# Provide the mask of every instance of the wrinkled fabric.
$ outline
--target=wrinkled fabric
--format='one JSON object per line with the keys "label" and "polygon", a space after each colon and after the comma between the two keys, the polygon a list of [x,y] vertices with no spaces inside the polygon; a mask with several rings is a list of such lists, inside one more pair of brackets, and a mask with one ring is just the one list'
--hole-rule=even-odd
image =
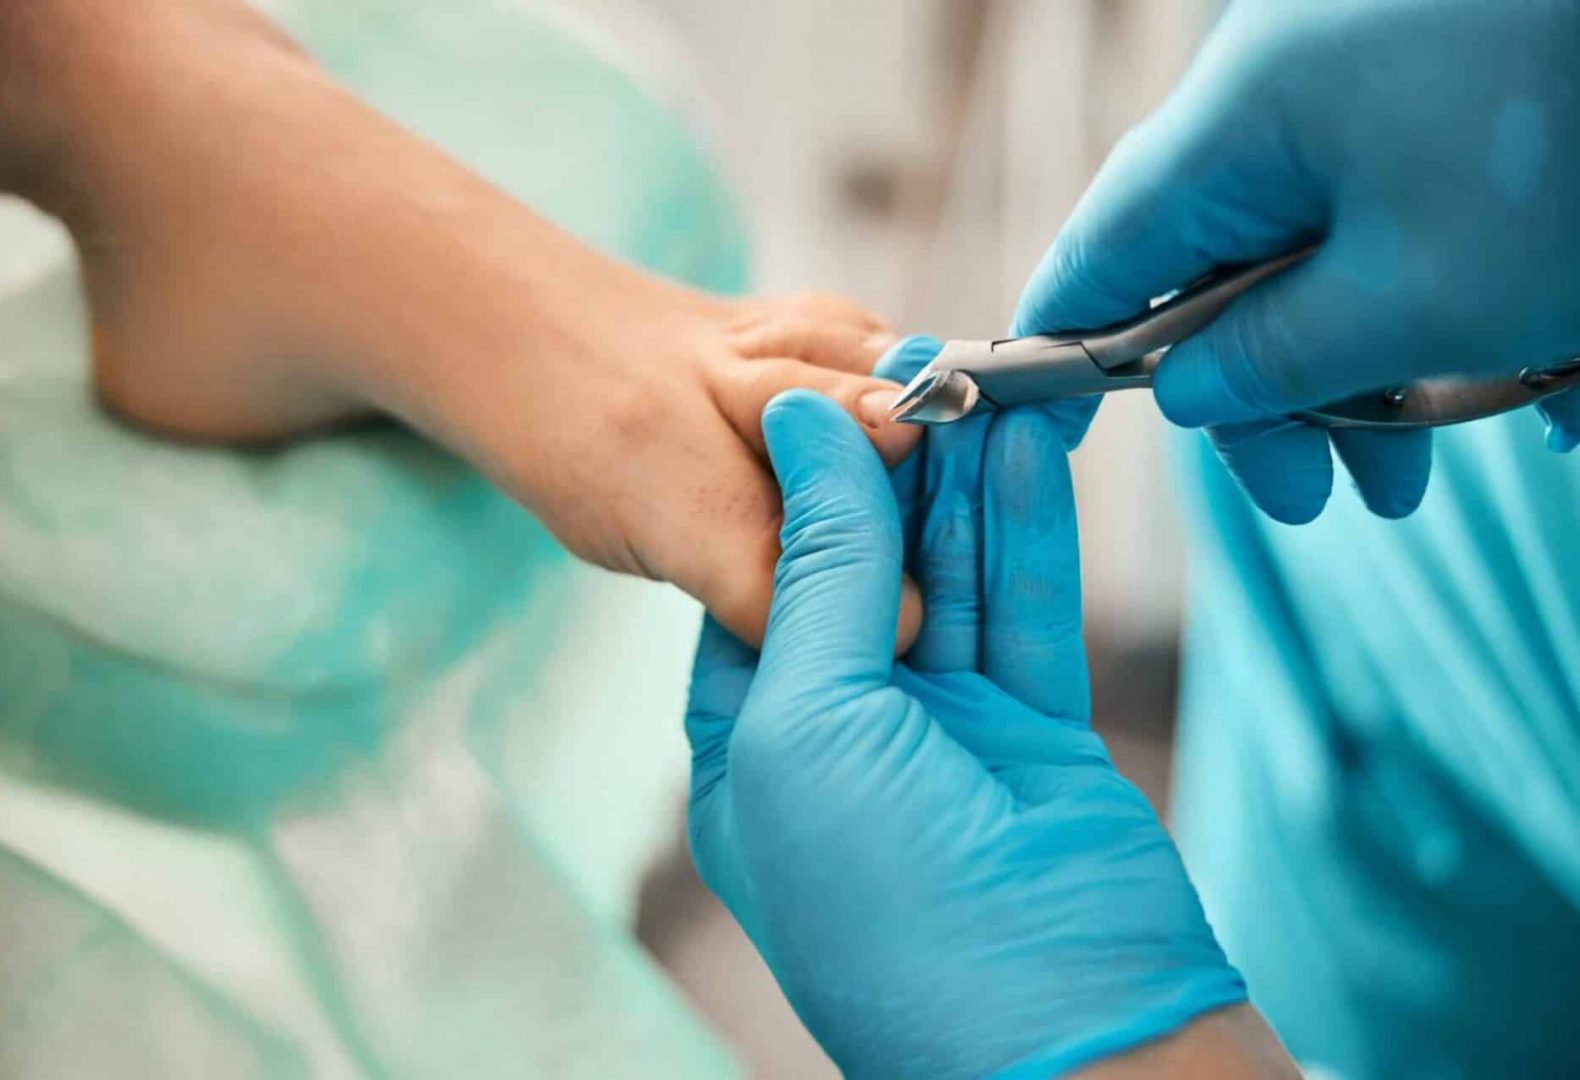
{"label": "wrinkled fabric", "polygon": [[[637,874],[664,832],[685,763],[679,731],[685,648],[697,616],[670,593],[575,567],[537,523],[461,464],[393,426],[322,438],[278,451],[242,453],[165,445],[117,425],[95,409],[87,386],[85,313],[69,264],[46,230],[35,267],[5,266],[10,286],[0,305],[0,727],[0,1075],[11,1077],[730,1076],[732,1065],[625,932]],[[352,87],[564,225],[611,252],[699,286],[738,291],[746,273],[739,224],[725,191],[680,122],[619,71],[547,21],[512,4],[323,2],[267,5]],[[616,688],[589,657],[627,656]]]}
{"label": "wrinkled fabric", "polygon": [[1580,1033],[1572,1019],[1574,973],[1580,967],[1580,464],[1543,447],[1540,417],[1528,411],[1439,433],[1433,482],[1420,512],[1399,523],[1375,519],[1348,489],[1311,525],[1288,529],[1257,515],[1201,440],[1184,445],[1196,546],[1177,795],[1182,846],[1213,923],[1259,1004],[1297,1055],[1347,1077],[1571,1076],[1580,1061]]}

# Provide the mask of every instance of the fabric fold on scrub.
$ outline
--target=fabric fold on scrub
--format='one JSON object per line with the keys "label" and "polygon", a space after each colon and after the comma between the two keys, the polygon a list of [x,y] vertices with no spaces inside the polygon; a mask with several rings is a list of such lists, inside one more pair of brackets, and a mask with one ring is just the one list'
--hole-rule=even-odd
{"label": "fabric fold on scrub", "polygon": [[1340,1077],[1555,1075],[1580,1057],[1580,1033],[1568,1016],[1573,972],[1580,967],[1580,558],[1580,461],[1548,451],[1534,409],[1436,433],[1433,479],[1420,510],[1402,522],[1377,519],[1352,490],[1337,490],[1322,517],[1308,526],[1281,527],[1255,511],[1199,435],[1179,438],[1195,536],[1175,803],[1182,849],[1224,948],[1246,977],[1252,997],[1297,1056]]}

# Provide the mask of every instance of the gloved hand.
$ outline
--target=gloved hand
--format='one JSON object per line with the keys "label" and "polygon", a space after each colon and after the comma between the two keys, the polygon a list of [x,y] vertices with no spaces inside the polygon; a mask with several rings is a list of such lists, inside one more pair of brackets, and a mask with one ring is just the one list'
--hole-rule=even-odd
{"label": "gloved hand", "polygon": [[[1321,241],[1315,257],[1240,299],[1207,329],[1173,349],[1158,371],[1155,394],[1164,414],[1181,425],[1208,425],[1221,454],[1262,508],[1282,522],[1305,522],[1320,512],[1332,483],[1328,436],[1306,425],[1267,418],[1364,391],[1445,372],[1503,375],[1580,355],[1580,200],[1573,194],[1580,171],[1580,69],[1572,55],[1580,34],[1580,5],[1524,0],[1236,0],[1171,98],[1118,146],[1024,291],[1017,327],[1021,332],[1102,325],[1144,310],[1146,302],[1218,265],[1256,260]],[[1388,518],[1410,513],[1424,493],[1431,458],[1427,434],[1346,432],[1330,436],[1369,507]],[[1567,451],[1580,439],[1580,399],[1570,394],[1544,404],[1550,447]]]}
{"label": "gloved hand", "polygon": [[784,496],[783,554],[761,659],[709,621],[699,646],[687,726],[693,749],[690,838],[698,869],[751,936],[806,1025],[848,1075],[905,1077],[1054,1076],[1176,1029],[1204,1012],[1245,1000],[1244,986],[1216,945],[1172,844],[1141,794],[1118,775],[1088,723],[1073,502],[1059,424],[1043,410],[1020,410],[955,425],[959,446],[906,472],[905,484],[930,476],[939,488],[914,526],[933,548],[914,561],[929,601],[918,670],[890,658],[904,552],[902,519],[882,463],[857,426],[834,404],[805,390],[777,397],[762,417],[767,444]]}

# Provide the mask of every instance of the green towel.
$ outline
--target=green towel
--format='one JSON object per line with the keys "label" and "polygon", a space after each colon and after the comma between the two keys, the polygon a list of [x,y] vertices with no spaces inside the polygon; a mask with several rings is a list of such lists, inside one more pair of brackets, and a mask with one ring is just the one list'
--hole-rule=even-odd
{"label": "green towel", "polygon": [[[62,265],[0,299],[0,682],[0,1076],[10,1077],[568,1077],[732,1075],[730,1062],[631,940],[619,917],[636,855],[655,829],[633,792],[655,790],[651,746],[672,747],[679,715],[614,714],[610,702],[673,701],[684,675],[677,645],[691,610],[667,596],[575,568],[536,522],[455,461],[394,428],[340,435],[264,454],[164,446],[103,418],[87,395],[84,315],[70,266]],[[680,118],[551,19],[499,0],[323,0],[269,5],[325,64],[371,101],[604,250],[701,287],[738,292],[746,277],[742,229],[726,190]],[[611,639],[639,658],[621,669],[622,694],[596,684],[585,648]],[[630,731],[619,772],[593,768],[588,741]]]}

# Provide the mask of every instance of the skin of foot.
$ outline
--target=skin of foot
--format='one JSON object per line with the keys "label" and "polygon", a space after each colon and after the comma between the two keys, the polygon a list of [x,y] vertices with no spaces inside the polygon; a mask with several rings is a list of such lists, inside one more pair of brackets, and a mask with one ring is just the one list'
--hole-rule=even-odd
{"label": "skin of foot", "polygon": [[[854,301],[817,293],[735,301],[682,288],[600,255],[338,87],[275,26],[239,0],[42,0],[0,7],[0,183],[61,218],[74,234],[93,321],[95,387],[106,406],[128,421],[168,436],[219,443],[267,444],[376,415],[395,417],[464,457],[537,515],[574,554],[603,567],[672,582],[695,596],[743,640],[760,642],[771,596],[780,518],[779,492],[766,466],[758,417],[778,391],[811,386],[846,405],[890,463],[909,452],[917,433],[886,418],[896,387],[867,375],[894,338],[886,322]],[[897,644],[914,639],[921,603],[909,584]]]}

